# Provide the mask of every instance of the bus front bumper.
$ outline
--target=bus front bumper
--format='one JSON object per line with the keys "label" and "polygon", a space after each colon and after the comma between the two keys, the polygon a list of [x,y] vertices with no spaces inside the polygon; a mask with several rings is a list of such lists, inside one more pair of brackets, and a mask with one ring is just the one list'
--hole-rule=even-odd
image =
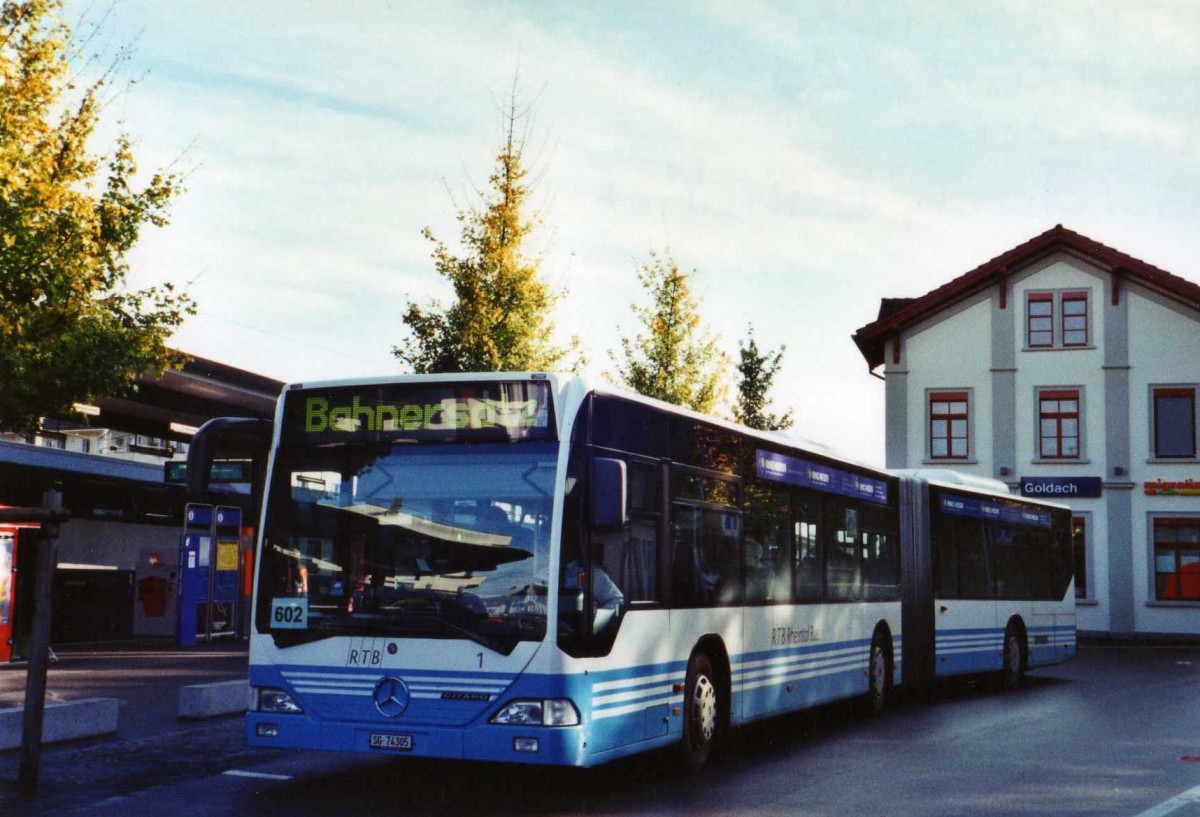
{"label": "bus front bumper", "polygon": [[247,745],[260,747],[314,749],[369,754],[569,766],[587,766],[586,743],[583,727],[517,727],[484,723],[460,728],[396,723],[376,724],[327,720],[322,721],[299,714],[249,712],[246,718]]}

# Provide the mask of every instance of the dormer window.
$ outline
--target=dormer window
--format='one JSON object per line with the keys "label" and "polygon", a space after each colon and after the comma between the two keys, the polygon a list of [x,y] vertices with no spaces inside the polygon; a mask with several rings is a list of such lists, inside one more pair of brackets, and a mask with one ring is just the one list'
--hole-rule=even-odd
{"label": "dormer window", "polygon": [[1031,291],[1026,296],[1026,349],[1088,348],[1091,342],[1089,307],[1089,292],[1085,290]]}
{"label": "dormer window", "polygon": [[1028,345],[1032,348],[1049,348],[1054,346],[1054,293],[1032,293],[1028,296],[1027,309]]}
{"label": "dormer window", "polygon": [[1088,293],[1084,291],[1071,291],[1062,293],[1062,345],[1066,347],[1079,346],[1087,346],[1089,341],[1088,312]]}

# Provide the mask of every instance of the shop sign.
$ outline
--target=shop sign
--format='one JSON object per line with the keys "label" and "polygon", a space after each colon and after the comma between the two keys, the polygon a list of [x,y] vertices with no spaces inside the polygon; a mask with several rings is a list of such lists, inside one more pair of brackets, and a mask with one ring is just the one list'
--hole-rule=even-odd
{"label": "shop sign", "polygon": [[1020,491],[1022,496],[1045,498],[1096,498],[1102,496],[1102,479],[1098,477],[1021,477],[1020,482]]}
{"label": "shop sign", "polygon": [[1159,480],[1144,482],[1144,493],[1148,496],[1200,496],[1200,481],[1189,479],[1181,481],[1167,481]]}

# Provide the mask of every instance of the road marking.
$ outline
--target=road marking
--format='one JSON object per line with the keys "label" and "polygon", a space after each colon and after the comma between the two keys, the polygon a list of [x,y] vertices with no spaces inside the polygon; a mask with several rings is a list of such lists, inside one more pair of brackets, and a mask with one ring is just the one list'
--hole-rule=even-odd
{"label": "road marking", "polygon": [[258,772],[254,772],[239,770],[228,770],[222,773],[228,776],[270,780],[285,781],[293,779],[293,776]]}
{"label": "road marking", "polygon": [[1197,786],[1159,805],[1135,815],[1135,817],[1164,817],[1185,806],[1196,803],[1200,803],[1200,786]]}

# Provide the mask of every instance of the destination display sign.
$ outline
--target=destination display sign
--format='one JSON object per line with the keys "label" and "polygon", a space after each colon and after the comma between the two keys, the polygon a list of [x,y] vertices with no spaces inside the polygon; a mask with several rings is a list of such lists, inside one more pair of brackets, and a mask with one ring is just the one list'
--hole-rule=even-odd
{"label": "destination display sign", "polygon": [[996,520],[1012,525],[1051,528],[1051,517],[1049,512],[1035,509],[1021,507],[981,498],[948,494],[942,494],[939,501],[939,507],[942,512],[947,514],[987,520]]}
{"label": "destination display sign", "polygon": [[888,501],[888,486],[885,481],[856,474],[782,454],[756,449],[756,473],[758,477],[886,505]]}
{"label": "destination display sign", "polygon": [[430,384],[393,384],[285,391],[284,436],[290,443],[321,444],[336,441],[398,440],[423,441],[553,439],[555,435],[550,389],[548,381],[497,381],[489,382]]}

